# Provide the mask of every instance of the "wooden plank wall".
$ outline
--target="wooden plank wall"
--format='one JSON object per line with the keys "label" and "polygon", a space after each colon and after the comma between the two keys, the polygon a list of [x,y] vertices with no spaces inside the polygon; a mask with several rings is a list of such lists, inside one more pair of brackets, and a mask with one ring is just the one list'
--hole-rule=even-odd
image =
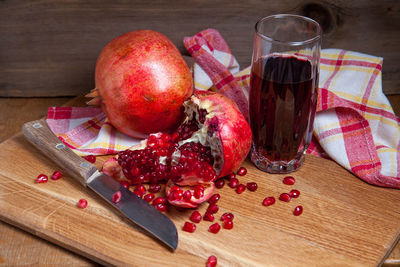
{"label": "wooden plank wall", "polygon": [[216,28],[222,33],[243,68],[250,64],[254,23],[261,17],[276,13],[294,13],[306,15],[319,21],[325,30],[323,48],[340,48],[362,52],[384,57],[383,74],[383,86],[385,94],[400,94],[400,52],[400,2],[396,0],[375,1],[371,0],[305,0],[283,0],[279,1],[267,0],[223,0],[213,1],[191,0],[152,1],[142,0],[129,1],[125,0],[106,1],[102,0],[81,1],[77,0],[62,1],[50,0],[35,1],[9,0],[0,0],[0,96],[6,97],[13,96],[73,96],[83,94],[94,87],[94,69],[97,56],[108,41],[123,33],[138,29],[151,29],[164,33],[176,44],[183,54],[187,54],[182,43],[183,37],[195,34],[205,28]]}

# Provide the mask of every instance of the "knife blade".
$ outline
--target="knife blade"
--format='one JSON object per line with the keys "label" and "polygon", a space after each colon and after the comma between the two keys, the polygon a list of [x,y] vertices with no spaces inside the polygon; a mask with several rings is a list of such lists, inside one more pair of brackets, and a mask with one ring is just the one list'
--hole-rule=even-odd
{"label": "knife blade", "polygon": [[[132,222],[143,229],[173,250],[177,249],[178,241],[178,236],[176,227],[171,220],[148,203],[127,189],[114,179],[98,171],[97,167],[76,154],[55,136],[43,119],[25,123],[22,127],[22,131],[27,140],[40,150],[57,164],[72,177],[79,181],[83,186],[88,187],[98,194],[108,203],[125,216]],[[112,201],[112,197],[118,190],[121,194],[121,198],[119,202],[115,203]]]}

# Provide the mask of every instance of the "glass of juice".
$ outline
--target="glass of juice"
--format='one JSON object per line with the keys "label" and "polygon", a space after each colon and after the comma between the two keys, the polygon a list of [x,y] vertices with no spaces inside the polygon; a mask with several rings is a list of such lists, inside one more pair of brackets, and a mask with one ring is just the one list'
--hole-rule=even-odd
{"label": "glass of juice", "polygon": [[256,23],[252,61],[249,98],[250,124],[253,134],[253,140],[251,152],[251,160],[259,169],[271,173],[288,173],[297,170],[304,163],[305,153],[311,141],[318,93],[318,82],[322,29],[316,21],[302,16],[286,14],[280,14],[262,18]]}

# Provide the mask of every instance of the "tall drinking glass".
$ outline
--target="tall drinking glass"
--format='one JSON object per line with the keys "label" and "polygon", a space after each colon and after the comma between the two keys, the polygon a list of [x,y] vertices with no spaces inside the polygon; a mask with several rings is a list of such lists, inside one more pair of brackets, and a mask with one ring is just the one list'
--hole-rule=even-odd
{"label": "tall drinking glass", "polygon": [[249,98],[250,118],[250,123],[253,134],[253,140],[251,154],[251,160],[259,169],[272,173],[287,173],[297,170],[303,164],[306,151],[311,141],[317,100],[319,67],[322,31],[318,23],[311,19],[302,16],[282,14],[270,16],[263,18],[256,23],[252,61]]}

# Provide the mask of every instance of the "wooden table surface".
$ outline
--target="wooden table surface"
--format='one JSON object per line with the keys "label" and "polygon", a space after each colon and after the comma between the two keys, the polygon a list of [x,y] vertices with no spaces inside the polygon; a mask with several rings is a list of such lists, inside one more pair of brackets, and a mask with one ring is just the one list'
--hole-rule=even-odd
{"label": "wooden table surface", "polygon": [[[239,1],[227,0],[213,1],[179,0],[169,1],[155,0],[150,6],[146,0],[126,1],[60,1],[48,0],[40,1],[6,0],[0,2],[0,117],[0,142],[9,138],[19,131],[24,122],[45,116],[48,106],[60,106],[70,100],[73,96],[80,95],[93,88],[93,75],[95,60],[102,47],[115,36],[134,29],[145,28],[156,30],[165,34],[175,43],[182,53],[186,53],[182,43],[182,38],[207,28],[217,28],[227,41],[242,67],[246,66],[250,63],[253,25],[262,16],[279,13],[294,13],[306,15],[319,21],[324,29],[323,48],[341,48],[384,57],[383,74],[383,91],[387,94],[396,114],[400,116],[400,54],[397,50],[400,46],[400,2],[396,0],[374,1],[368,0],[350,1],[319,1],[293,0],[273,1],[267,0]],[[94,262],[8,224],[0,221],[0,266],[96,266]],[[398,243],[383,266],[400,266],[400,246]]]}

